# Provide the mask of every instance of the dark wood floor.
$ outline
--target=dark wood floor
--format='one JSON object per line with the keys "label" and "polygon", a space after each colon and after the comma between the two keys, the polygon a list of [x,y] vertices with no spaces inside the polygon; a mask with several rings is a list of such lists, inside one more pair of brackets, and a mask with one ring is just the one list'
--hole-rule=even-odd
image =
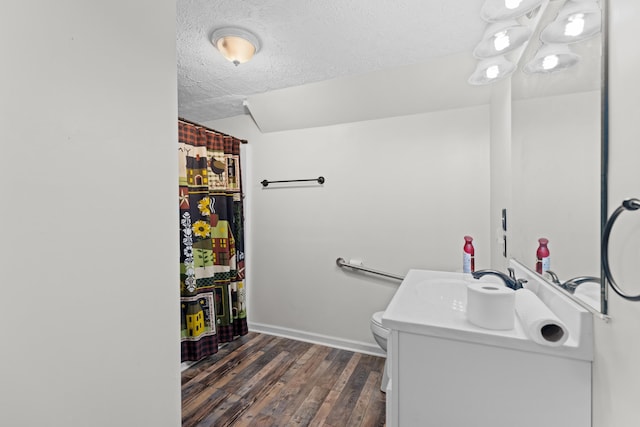
{"label": "dark wood floor", "polygon": [[183,427],[264,426],[330,426],[335,427],[358,426],[385,426],[385,395],[379,390],[384,364],[383,358],[356,353],[263,334],[250,333],[220,349],[218,353],[185,370],[182,374],[182,413]]}

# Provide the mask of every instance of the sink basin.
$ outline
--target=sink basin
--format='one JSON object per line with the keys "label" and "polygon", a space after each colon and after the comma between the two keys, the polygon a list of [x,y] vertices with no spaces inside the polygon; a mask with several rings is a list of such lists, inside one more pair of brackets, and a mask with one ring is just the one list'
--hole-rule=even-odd
{"label": "sink basin", "polygon": [[[472,328],[477,328],[468,322],[466,317],[467,295],[467,285],[474,283],[482,282],[504,286],[503,282],[497,277],[488,275],[476,280],[469,274],[453,272],[422,270],[410,270],[397,293],[387,308],[385,315],[397,312],[398,316],[397,320],[401,322],[425,326]],[[386,320],[393,322],[389,315]],[[383,324],[386,317],[383,316]]]}
{"label": "sink basin", "polygon": [[425,305],[425,309],[429,310],[450,311],[466,312],[467,296],[467,286],[473,279],[468,280],[453,278],[443,278],[441,279],[431,279],[422,281],[416,284],[416,294]]}
{"label": "sink basin", "polygon": [[467,285],[474,283],[491,283],[500,286],[504,286],[503,282],[498,278],[494,276],[484,276],[479,279],[475,279],[468,274],[454,273],[441,274],[444,272],[437,272],[437,277],[419,281],[415,285],[417,297],[424,303],[424,310],[433,310],[452,311],[466,313],[467,297]]}

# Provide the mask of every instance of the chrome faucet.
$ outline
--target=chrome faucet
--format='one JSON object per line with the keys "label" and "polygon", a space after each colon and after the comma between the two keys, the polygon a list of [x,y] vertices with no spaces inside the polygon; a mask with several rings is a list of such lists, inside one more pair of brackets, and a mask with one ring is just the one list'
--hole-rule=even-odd
{"label": "chrome faucet", "polygon": [[545,271],[545,273],[549,275],[551,278],[552,283],[553,283],[562,287],[562,284],[558,277],[556,273],[550,270]]}
{"label": "chrome faucet", "polygon": [[512,278],[511,276],[496,270],[487,269],[485,270],[481,270],[471,273],[475,279],[479,279],[486,275],[493,275],[499,277],[505,284],[508,287],[515,290],[523,288],[523,283],[526,283],[526,280],[522,279],[516,279],[514,273]]}
{"label": "chrome faucet", "polygon": [[562,287],[571,293],[574,293],[576,288],[580,285],[587,282],[601,283],[601,278],[593,276],[579,276],[568,280],[561,285]]}

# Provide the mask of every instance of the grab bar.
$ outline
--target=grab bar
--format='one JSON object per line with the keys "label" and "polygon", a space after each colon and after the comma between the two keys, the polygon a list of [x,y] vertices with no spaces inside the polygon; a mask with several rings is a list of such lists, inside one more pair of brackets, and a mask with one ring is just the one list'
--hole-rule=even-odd
{"label": "grab bar", "polygon": [[362,266],[347,263],[344,259],[340,257],[336,259],[336,264],[341,268],[345,267],[370,273],[402,281],[405,280],[403,276],[396,275],[372,269]]}

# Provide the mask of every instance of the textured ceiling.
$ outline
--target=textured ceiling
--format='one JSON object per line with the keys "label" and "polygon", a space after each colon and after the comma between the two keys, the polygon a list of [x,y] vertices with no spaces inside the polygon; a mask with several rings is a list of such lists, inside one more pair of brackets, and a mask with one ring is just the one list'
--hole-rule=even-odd
{"label": "textured ceiling", "polygon": [[[308,0],[177,0],[177,52],[179,116],[199,123],[244,114],[243,102],[248,96],[284,88],[414,64],[426,63],[434,59],[464,52],[471,53],[487,25],[478,17],[484,0],[356,0],[331,1]],[[237,26],[250,30],[261,40],[261,50],[251,61],[236,67],[221,56],[209,40],[213,30],[227,26]]]}

